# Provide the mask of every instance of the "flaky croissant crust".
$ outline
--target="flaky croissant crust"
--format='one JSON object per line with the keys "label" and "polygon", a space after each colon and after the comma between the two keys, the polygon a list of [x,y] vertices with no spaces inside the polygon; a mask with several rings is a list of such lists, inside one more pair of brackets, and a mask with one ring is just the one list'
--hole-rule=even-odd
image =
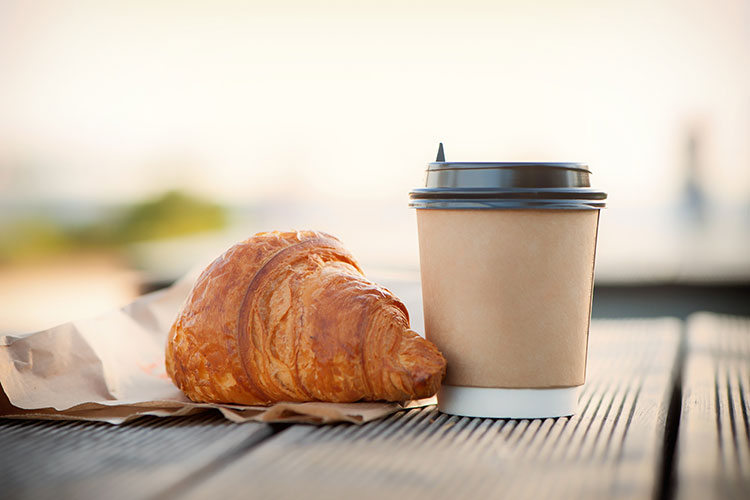
{"label": "flaky croissant crust", "polygon": [[387,290],[367,280],[352,256],[336,238],[328,234],[309,231],[260,233],[234,246],[217,259],[201,274],[169,334],[166,353],[167,372],[179,388],[195,401],[264,405],[282,401],[322,401],[341,402],[386,400],[399,401],[430,396],[436,392],[445,373],[445,360],[435,347],[411,330],[406,306]]}

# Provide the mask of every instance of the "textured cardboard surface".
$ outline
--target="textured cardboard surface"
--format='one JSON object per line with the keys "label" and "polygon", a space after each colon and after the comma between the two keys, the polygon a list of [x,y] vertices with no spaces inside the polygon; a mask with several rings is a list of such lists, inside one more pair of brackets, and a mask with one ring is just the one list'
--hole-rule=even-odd
{"label": "textured cardboard surface", "polygon": [[541,388],[578,386],[584,384],[596,238],[599,212],[595,210],[417,210],[426,337],[437,345],[448,361],[446,384],[464,386],[514,388]]}

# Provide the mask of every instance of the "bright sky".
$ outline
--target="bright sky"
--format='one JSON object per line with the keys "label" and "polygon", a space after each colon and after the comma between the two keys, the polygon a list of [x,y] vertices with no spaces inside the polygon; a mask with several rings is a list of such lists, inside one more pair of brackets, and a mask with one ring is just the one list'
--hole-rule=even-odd
{"label": "bright sky", "polygon": [[138,197],[178,185],[234,202],[293,195],[305,198],[356,197],[405,198],[406,191],[422,183],[424,164],[432,159],[439,141],[445,142],[448,159],[474,161],[543,160],[589,162],[596,182],[621,203],[674,203],[682,188],[686,137],[691,128],[700,131],[702,161],[708,195],[737,202],[750,197],[750,3],[745,0],[582,1],[506,2],[477,1],[365,2],[328,1],[83,2],[0,0],[0,196],[32,201],[43,198],[110,200]]}

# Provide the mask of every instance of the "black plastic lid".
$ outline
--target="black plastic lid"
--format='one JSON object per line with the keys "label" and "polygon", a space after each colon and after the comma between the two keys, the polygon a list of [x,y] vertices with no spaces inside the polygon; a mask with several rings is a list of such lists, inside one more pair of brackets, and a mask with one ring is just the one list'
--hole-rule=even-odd
{"label": "black plastic lid", "polygon": [[518,162],[509,163],[483,162],[445,162],[443,154],[443,147],[441,142],[438,154],[438,161],[429,164],[426,175],[426,187],[410,191],[410,206],[419,209],[599,209],[605,207],[606,193],[591,188],[590,183],[591,172],[584,163],[554,163]]}

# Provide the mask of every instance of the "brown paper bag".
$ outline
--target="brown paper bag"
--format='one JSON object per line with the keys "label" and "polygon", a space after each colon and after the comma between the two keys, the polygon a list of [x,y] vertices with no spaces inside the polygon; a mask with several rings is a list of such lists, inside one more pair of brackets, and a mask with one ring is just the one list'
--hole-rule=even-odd
{"label": "brown paper bag", "polygon": [[80,320],[30,334],[0,336],[0,417],[12,418],[89,420],[119,424],[141,416],[182,416],[213,408],[218,409],[227,419],[237,422],[253,421],[318,423],[345,422],[362,423],[380,418],[400,410],[434,404],[434,398],[402,403],[282,403],[267,407],[254,407],[195,403],[187,399],[168,377],[164,367],[164,351],[168,330],[189,292],[197,273],[191,273],[171,287],[144,296],[124,308],[93,318]]}

